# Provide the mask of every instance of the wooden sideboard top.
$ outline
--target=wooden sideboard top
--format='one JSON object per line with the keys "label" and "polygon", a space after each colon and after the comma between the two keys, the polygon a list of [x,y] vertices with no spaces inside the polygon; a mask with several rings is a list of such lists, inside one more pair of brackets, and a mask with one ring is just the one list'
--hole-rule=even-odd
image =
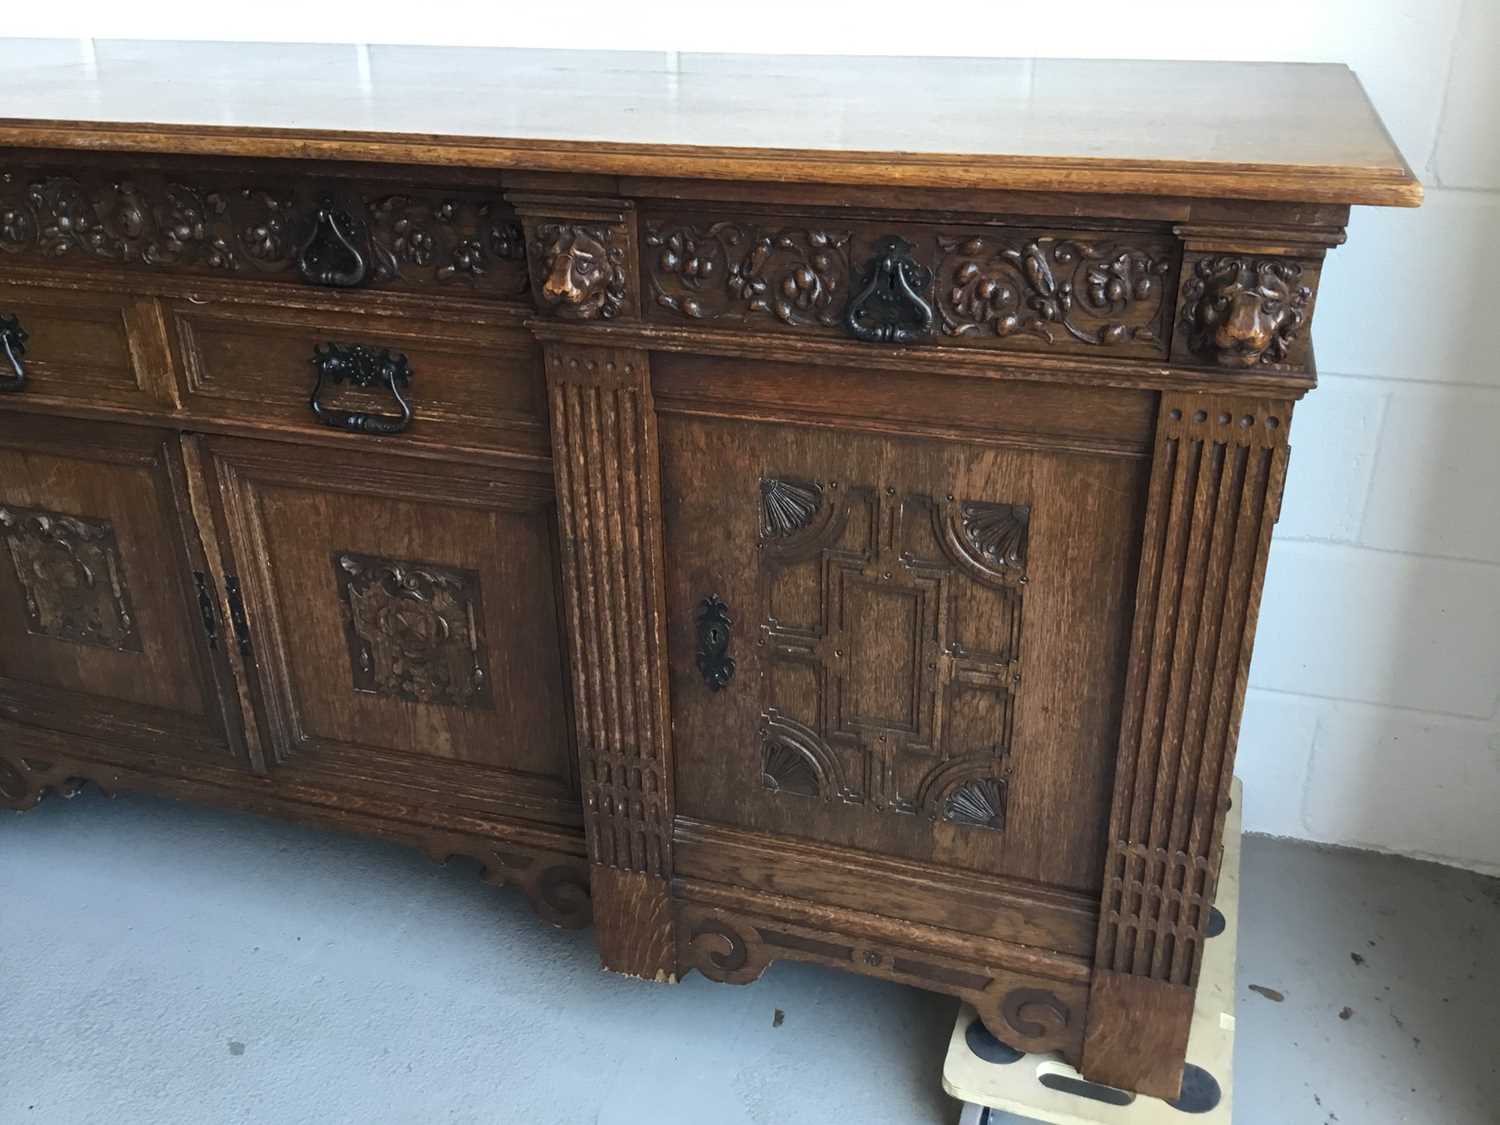
{"label": "wooden sideboard top", "polygon": [[1342,204],[1417,205],[1423,191],[1385,130],[1354,73],[1343,65],[1315,64],[793,56],[415,47],[0,39],[0,146],[358,160],[636,176],[1219,197]]}

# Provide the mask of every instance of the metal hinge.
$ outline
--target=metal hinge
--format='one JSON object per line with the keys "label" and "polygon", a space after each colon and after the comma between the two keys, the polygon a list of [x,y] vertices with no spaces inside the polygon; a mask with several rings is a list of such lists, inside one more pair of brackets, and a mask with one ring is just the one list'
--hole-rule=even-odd
{"label": "metal hinge", "polygon": [[210,650],[217,648],[217,614],[214,595],[207,577],[202,571],[194,571],[193,575],[196,588],[199,609]]}
{"label": "metal hinge", "polygon": [[224,581],[230,611],[231,623],[241,654],[248,657],[251,649],[251,640],[238,578],[233,575],[226,575]]}

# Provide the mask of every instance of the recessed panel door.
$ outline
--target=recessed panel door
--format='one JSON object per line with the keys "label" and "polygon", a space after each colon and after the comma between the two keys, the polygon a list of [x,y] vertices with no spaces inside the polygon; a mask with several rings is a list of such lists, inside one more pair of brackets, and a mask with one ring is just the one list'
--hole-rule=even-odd
{"label": "recessed panel door", "polygon": [[224,565],[244,604],[247,662],[254,682],[260,742],[272,772],[309,780],[332,774],[345,789],[366,784],[383,795],[405,790],[413,798],[571,824],[579,822],[556,588],[552,488],[549,471],[480,468],[249,441],[201,438],[202,462],[212,481],[226,552]]}

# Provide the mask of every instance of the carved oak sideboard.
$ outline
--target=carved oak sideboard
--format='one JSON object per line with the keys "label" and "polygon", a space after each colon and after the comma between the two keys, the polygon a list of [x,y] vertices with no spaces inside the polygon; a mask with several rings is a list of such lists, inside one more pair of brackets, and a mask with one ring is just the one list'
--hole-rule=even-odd
{"label": "carved oak sideboard", "polygon": [[1211,905],[1263,571],[1285,479],[1294,403],[1315,384],[1311,331],[1321,267],[1355,204],[1416,205],[1421,192],[1349,71],[1339,66],[822,59],[179,45],[0,43],[0,496],[0,800],[19,809],[85,782],[238,806],[474,857],[559,926],[593,925],[606,967],[648,979],[754,980],[774,959],[809,960],[967,998],[1000,1040],[1064,1056],[1101,1083],[1175,1095]]}

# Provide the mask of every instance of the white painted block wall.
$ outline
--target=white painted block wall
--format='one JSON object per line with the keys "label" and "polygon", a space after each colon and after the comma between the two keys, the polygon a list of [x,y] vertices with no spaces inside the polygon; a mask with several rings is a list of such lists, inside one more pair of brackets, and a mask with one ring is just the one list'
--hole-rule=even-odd
{"label": "white painted block wall", "polygon": [[1500,0],[1259,0],[1254,4],[1070,0],[1066,3],[939,4],[866,0],[856,5],[762,0],[752,4],[578,0],[559,5],[450,1],[425,9],[377,0],[268,1],[230,7],[172,0],[147,5],[77,0],[67,5],[26,5],[7,15],[7,31],[20,35],[396,42],[718,51],[1339,61],[1353,65],[1429,194],[1421,211],[1356,211],[1348,245],[1330,255],[1313,329],[1323,386],[1298,409],[1291,484],[1273,550],[1240,751],[1249,830],[1410,854],[1500,873],[1500,390],[1500,4]]}

